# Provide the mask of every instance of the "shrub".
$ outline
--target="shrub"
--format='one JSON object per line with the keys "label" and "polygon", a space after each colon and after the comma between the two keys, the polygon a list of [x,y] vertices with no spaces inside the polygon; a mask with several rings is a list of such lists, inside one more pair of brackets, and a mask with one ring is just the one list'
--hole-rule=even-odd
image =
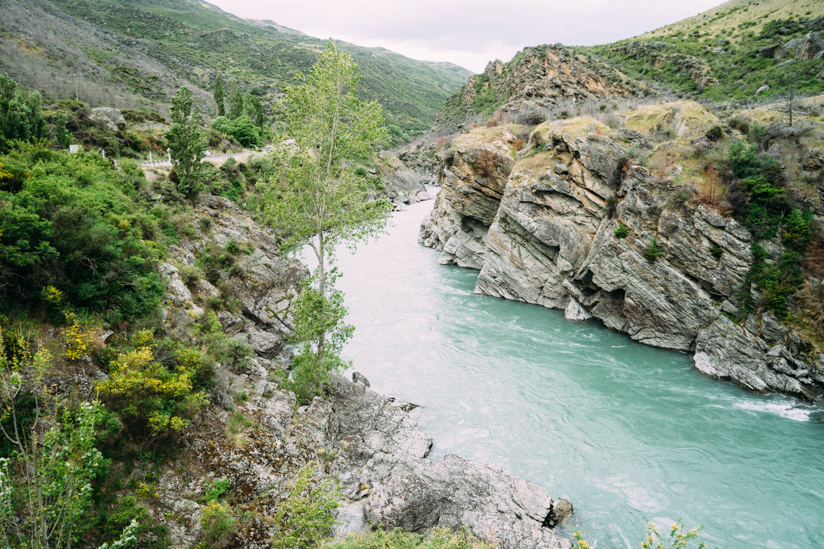
{"label": "shrub", "polygon": [[286,499],[280,504],[274,518],[277,529],[271,543],[275,549],[292,549],[298,547],[313,547],[327,537],[336,519],[335,509],[340,506],[341,493],[330,477],[320,482],[316,474],[321,466],[316,462],[309,462],[298,471],[294,487],[290,491]]}
{"label": "shrub", "polygon": [[202,352],[206,353],[236,373],[243,373],[249,368],[253,354],[253,350],[241,340],[227,336],[222,330],[220,322],[215,313],[210,311],[204,315],[195,326],[194,331],[200,343]]}
{"label": "shrub", "polygon": [[537,111],[529,111],[519,115],[516,123],[529,126],[535,126],[543,123],[546,119],[545,115]]}
{"label": "shrub", "polygon": [[559,119],[566,119],[570,118],[570,114],[568,110],[562,110],[559,114]]}
{"label": "shrub", "polygon": [[625,238],[629,235],[631,231],[629,227],[622,223],[620,223],[617,228],[613,231],[616,238],[621,239]]}
{"label": "shrub", "polygon": [[719,125],[715,125],[707,131],[705,135],[707,139],[713,142],[718,141],[724,137],[723,129]]}
{"label": "shrub", "polygon": [[235,139],[244,147],[253,147],[258,145],[260,138],[258,129],[253,120],[244,114],[234,119],[230,119],[226,117],[218,117],[213,120],[211,124],[211,128]]}
{"label": "shrub", "polygon": [[652,242],[644,251],[644,257],[648,262],[653,263],[662,255],[663,251],[660,247],[658,243],[657,238],[653,237]]}
{"label": "shrub", "polygon": [[709,247],[709,253],[717,260],[721,258],[724,252],[723,248],[717,245],[714,245]]}
{"label": "shrub", "polygon": [[216,543],[228,536],[236,531],[237,522],[233,515],[230,507],[217,501],[213,501],[201,508],[201,524],[204,538],[207,543]]}
{"label": "shrub", "polygon": [[139,331],[132,337],[131,348],[122,353],[114,360],[108,378],[96,386],[102,398],[109,404],[110,408],[118,411],[131,438],[142,448],[167,435],[181,432],[189,423],[189,418],[205,401],[205,394],[193,391],[192,379],[201,365],[200,353],[185,349],[178,349],[172,365],[168,367],[159,362],[152,353],[157,345],[149,331]]}
{"label": "shrub", "polygon": [[51,285],[62,292],[68,305],[105,314],[108,321],[132,320],[144,316],[156,308],[163,294],[163,287],[153,265],[163,256],[163,249],[154,242],[158,228],[156,219],[148,213],[151,207],[140,198],[137,191],[145,181],[132,175],[118,173],[110,163],[97,155],[56,152],[41,144],[20,145],[0,159],[11,176],[0,192],[0,252],[3,267],[0,271],[0,288],[6,300],[32,306],[41,304],[41,288]]}
{"label": "shrub", "polygon": [[184,266],[179,269],[179,273],[180,277],[183,282],[187,287],[192,288],[196,286],[202,278],[202,272],[195,266]]}

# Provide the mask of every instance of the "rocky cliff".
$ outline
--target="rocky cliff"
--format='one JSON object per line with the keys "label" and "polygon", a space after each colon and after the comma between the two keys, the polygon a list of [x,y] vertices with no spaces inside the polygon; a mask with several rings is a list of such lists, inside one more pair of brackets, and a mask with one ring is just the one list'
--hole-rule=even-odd
{"label": "rocky cliff", "polygon": [[[562,103],[613,97],[629,97],[638,93],[630,88],[630,80],[610,66],[589,56],[579,54],[573,49],[557,44],[525,48],[507,63],[498,60],[490,62],[482,74],[471,76],[461,91],[450,97],[438,116],[438,124],[459,123],[476,115],[488,115],[498,108],[504,112],[526,112],[550,109]],[[643,89],[640,84],[632,82],[632,88]]]}
{"label": "rocky cliff", "polygon": [[[427,459],[432,443],[408,414],[415,406],[371,392],[367,378],[355,373],[352,381],[335,375],[328,399],[315,398],[309,406],[298,407],[294,394],[278,388],[276,370],[290,367],[292,355],[283,342],[290,329],[289,306],[308,270],[298,262],[280,256],[275,238],[229,200],[204,194],[193,207],[202,225],[172,249],[172,259],[158,267],[168,283],[159,324],[166,335],[182,339],[197,337],[197,325],[207,306],[215,310],[225,333],[248,344],[256,354],[243,369],[217,364],[211,403],[200,411],[182,437],[175,462],[155,470],[150,463],[136,466],[129,480],[138,483],[157,478],[157,490],[146,505],[153,519],[167,528],[173,547],[190,547],[204,540],[204,494],[217,480],[227,481],[234,517],[243,516],[235,530],[220,540],[223,547],[268,547],[278,525],[273,518],[293,484],[298,468],[317,460],[317,480],[332,477],[338,482],[346,500],[338,512],[337,537],[380,527],[422,533],[435,526],[457,529],[464,527],[502,548],[571,549],[571,541],[558,537],[551,528],[572,514],[570,502],[551,498],[541,486],[508,475],[499,465],[473,463],[452,455],[436,462]],[[197,264],[205,269],[205,278],[195,281],[187,274]],[[87,371],[89,394],[95,379],[105,378],[105,373]],[[201,258],[218,257],[213,270]],[[419,182],[409,179],[408,188],[415,191]]]}
{"label": "rocky cliff", "polygon": [[817,354],[802,336],[777,322],[771,314],[753,315],[740,327],[726,317],[740,314],[736,297],[752,264],[752,234],[732,218],[720,214],[716,207],[687,199],[696,190],[672,177],[685,169],[677,161],[684,142],[694,150],[716,118],[692,102],[656,107],[665,112],[675,138],[660,153],[665,164],[656,176],[636,160],[655,145],[645,136],[629,128],[615,129],[588,118],[543,123],[531,133],[527,148],[516,153],[513,136],[502,128],[481,128],[457,138],[451,148],[440,153],[442,187],[430,216],[421,225],[420,242],[441,251],[440,263],[480,270],[475,293],[566,310],[567,317],[580,320],[595,316],[610,328],[628,333],[636,342],[695,353],[696,368],[709,375],[732,380],[756,391],[778,391],[813,400],[824,386],[824,355]]}

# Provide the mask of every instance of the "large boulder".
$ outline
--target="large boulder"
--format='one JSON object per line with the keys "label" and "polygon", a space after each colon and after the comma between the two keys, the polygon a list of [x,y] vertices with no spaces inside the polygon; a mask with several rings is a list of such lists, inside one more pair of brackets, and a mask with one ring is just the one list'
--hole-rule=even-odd
{"label": "large boulder", "polygon": [[399,465],[389,456],[381,454],[375,456],[370,464],[374,469],[390,468],[394,474],[378,484],[365,506],[366,517],[372,525],[387,529],[402,528],[407,531],[420,533],[437,526],[454,529],[466,527],[478,537],[492,539],[500,549],[513,549],[527,547],[561,549],[571,548],[571,541],[559,537],[548,527],[552,517],[553,501],[544,489],[537,485],[511,476],[495,465],[474,463],[450,454],[441,461],[411,460]]}

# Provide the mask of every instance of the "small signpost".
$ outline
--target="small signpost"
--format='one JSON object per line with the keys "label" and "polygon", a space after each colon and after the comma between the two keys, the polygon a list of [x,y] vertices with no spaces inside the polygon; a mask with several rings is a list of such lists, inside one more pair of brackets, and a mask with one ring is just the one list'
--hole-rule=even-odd
{"label": "small signpost", "polygon": [[75,144],[71,144],[70,146],[69,144],[69,150],[71,154],[75,154],[77,153],[79,149],[79,145]]}

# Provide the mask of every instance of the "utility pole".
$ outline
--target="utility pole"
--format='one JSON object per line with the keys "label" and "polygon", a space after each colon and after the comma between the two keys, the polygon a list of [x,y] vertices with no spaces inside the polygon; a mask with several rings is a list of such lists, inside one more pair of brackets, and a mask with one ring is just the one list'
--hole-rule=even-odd
{"label": "utility pole", "polygon": [[76,95],[76,99],[79,103],[78,81],[78,76],[82,77],[82,73],[80,74],[72,73],[74,74],[70,74],[70,76],[74,77],[75,81]]}

